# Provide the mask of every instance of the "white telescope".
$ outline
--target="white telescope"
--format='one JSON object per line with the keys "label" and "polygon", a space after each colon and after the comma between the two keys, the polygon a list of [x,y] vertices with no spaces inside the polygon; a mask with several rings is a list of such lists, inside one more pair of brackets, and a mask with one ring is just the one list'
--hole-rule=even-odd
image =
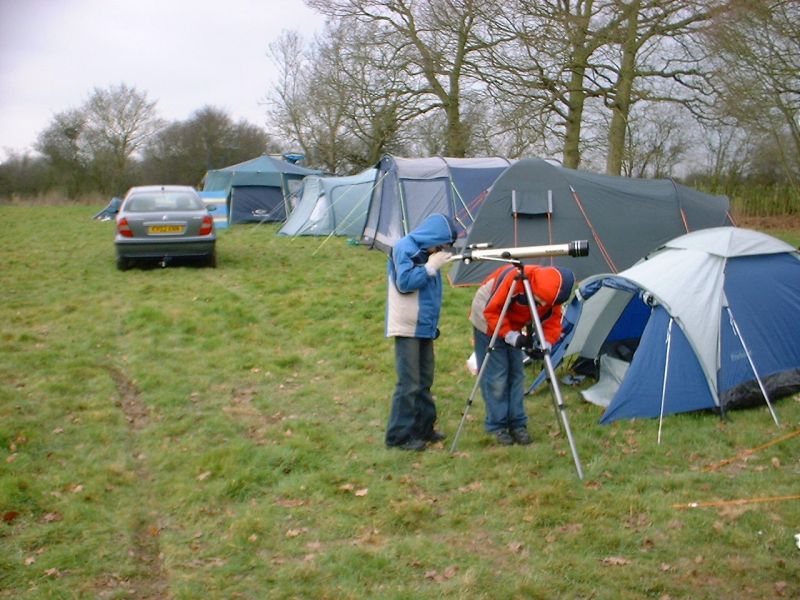
{"label": "white telescope", "polygon": [[462,253],[451,256],[448,262],[463,261],[466,265],[475,260],[509,260],[541,257],[562,256],[582,257],[589,254],[588,240],[574,240],[566,243],[547,245],[506,248],[492,248],[490,243],[474,244],[467,247]]}

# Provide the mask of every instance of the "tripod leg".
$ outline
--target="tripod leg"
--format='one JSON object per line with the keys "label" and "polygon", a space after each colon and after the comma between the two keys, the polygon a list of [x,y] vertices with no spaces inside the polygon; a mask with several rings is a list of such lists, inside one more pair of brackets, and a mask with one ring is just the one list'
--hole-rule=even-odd
{"label": "tripod leg", "polygon": [[[566,433],[579,479],[583,479],[583,471],[572,434],[558,383],[550,354],[550,349],[544,351],[544,359],[547,375],[550,380],[554,403],[559,421]],[[535,326],[537,337],[543,341],[545,340],[543,328],[536,307],[533,294],[529,280],[523,277],[523,283],[531,310],[532,319]]]}
{"label": "tripod leg", "polygon": [[[488,355],[493,351],[500,329],[499,325],[495,329],[487,349],[487,354],[481,364],[480,369],[471,393],[469,397],[458,428],[454,437],[450,452],[454,453],[458,439],[467,417],[468,410],[472,403],[479,387],[480,382],[485,369],[488,363]],[[511,286],[499,318],[498,323],[502,323],[509,306],[513,297],[513,294],[516,288],[516,279]]]}
{"label": "tripod leg", "polygon": [[566,410],[556,378],[550,355],[548,350],[545,354],[546,368],[550,374],[555,405],[557,406],[557,417],[560,417],[560,422],[563,431],[565,431],[572,454],[579,479],[584,479],[583,471],[572,434],[567,415]]}
{"label": "tripod leg", "polygon": [[[454,454],[457,443],[459,437],[467,418],[468,411],[473,402],[475,396],[479,387],[480,382],[487,361],[485,358],[478,374],[474,385],[466,404],[460,423],[456,432],[449,452]],[[490,347],[489,351],[491,351]]]}

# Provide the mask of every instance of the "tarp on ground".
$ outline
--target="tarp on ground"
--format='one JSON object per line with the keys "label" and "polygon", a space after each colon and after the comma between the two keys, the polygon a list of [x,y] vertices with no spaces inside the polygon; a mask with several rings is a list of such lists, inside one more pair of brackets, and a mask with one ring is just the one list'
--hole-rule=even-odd
{"label": "tarp on ground", "polygon": [[[481,205],[465,240],[464,245],[490,243],[494,248],[535,246],[567,243],[574,240],[588,240],[589,257],[558,256],[526,259],[526,263],[567,267],[574,271],[578,280],[599,273],[616,273],[632,265],[650,251],[679,235],[705,228],[732,225],[727,197],[706,194],[669,180],[638,179],[590,173],[566,168],[541,159],[522,159],[499,176]],[[474,261],[470,264],[458,263],[448,272],[453,285],[478,284],[498,266],[495,262]]]}
{"label": "tarp on ground", "polygon": [[406,235],[433,213],[442,213],[453,219],[459,232],[459,236],[464,236],[471,226],[476,208],[494,181],[513,163],[509,159],[497,157],[475,158],[458,158],[434,157],[413,159],[384,155],[377,166],[376,184],[371,198],[361,243],[387,252],[401,237]]}
{"label": "tarp on ground", "polygon": [[290,198],[298,189],[304,177],[321,173],[315,170],[305,168],[275,157],[264,155],[253,159],[221,169],[209,170],[205,176],[203,192],[222,191],[226,192],[229,219],[229,223],[276,222],[283,222],[291,211]]}
{"label": "tarp on ground", "polygon": [[122,203],[122,199],[118,197],[113,197],[109,202],[106,207],[94,215],[92,219],[104,221],[115,219],[120,207]]}
{"label": "tarp on ground", "polygon": [[318,236],[337,235],[359,239],[363,231],[370,199],[375,182],[377,170],[371,167],[356,175],[339,177],[307,176],[303,181],[301,198],[279,232],[280,235],[295,236],[301,235]]}

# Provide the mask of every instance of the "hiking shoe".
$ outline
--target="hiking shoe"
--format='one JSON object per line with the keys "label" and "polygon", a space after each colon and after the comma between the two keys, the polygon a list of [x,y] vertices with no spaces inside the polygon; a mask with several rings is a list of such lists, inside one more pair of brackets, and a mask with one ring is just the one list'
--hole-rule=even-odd
{"label": "hiking shoe", "polygon": [[511,436],[513,439],[514,443],[521,445],[529,445],[534,441],[525,427],[515,429],[511,432]]}
{"label": "hiking shoe", "polygon": [[399,449],[409,451],[424,451],[427,445],[425,441],[420,439],[415,438],[411,438],[400,444],[389,446]]}
{"label": "hiking shoe", "polygon": [[500,430],[493,433],[496,441],[501,445],[508,446],[513,445],[514,441],[510,434],[507,430]]}
{"label": "hiking shoe", "polygon": [[427,439],[428,442],[433,443],[441,442],[445,440],[447,436],[443,433],[438,431],[433,431]]}

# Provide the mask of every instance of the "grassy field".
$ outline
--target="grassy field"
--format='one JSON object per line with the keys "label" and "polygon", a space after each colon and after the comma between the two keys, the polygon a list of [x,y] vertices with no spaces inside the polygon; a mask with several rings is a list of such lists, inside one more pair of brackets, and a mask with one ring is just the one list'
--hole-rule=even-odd
{"label": "grassy field", "polygon": [[[734,412],[726,422],[709,413],[667,417],[661,445],[656,443],[658,423],[649,419],[598,426],[601,409],[582,401],[575,387],[561,386],[585,479],[579,480],[547,388],[527,398],[534,446],[504,448],[493,445],[482,431],[483,401],[473,403],[455,455],[448,450],[473,382],[463,363],[471,351],[467,310],[474,289],[446,289],[441,338],[437,342],[436,398],[448,445],[413,454],[384,449],[383,436],[394,380],[392,342],[383,337],[385,257],[339,239],[289,239],[276,236],[276,226],[237,226],[219,236],[219,268],[114,269],[113,223],[90,220],[100,206],[0,206],[0,333],[0,598],[249,599],[450,598],[689,599],[800,597],[800,499],[800,396],[775,403],[782,427],[776,427],[765,408]],[[799,232],[770,232],[798,245]]]}

